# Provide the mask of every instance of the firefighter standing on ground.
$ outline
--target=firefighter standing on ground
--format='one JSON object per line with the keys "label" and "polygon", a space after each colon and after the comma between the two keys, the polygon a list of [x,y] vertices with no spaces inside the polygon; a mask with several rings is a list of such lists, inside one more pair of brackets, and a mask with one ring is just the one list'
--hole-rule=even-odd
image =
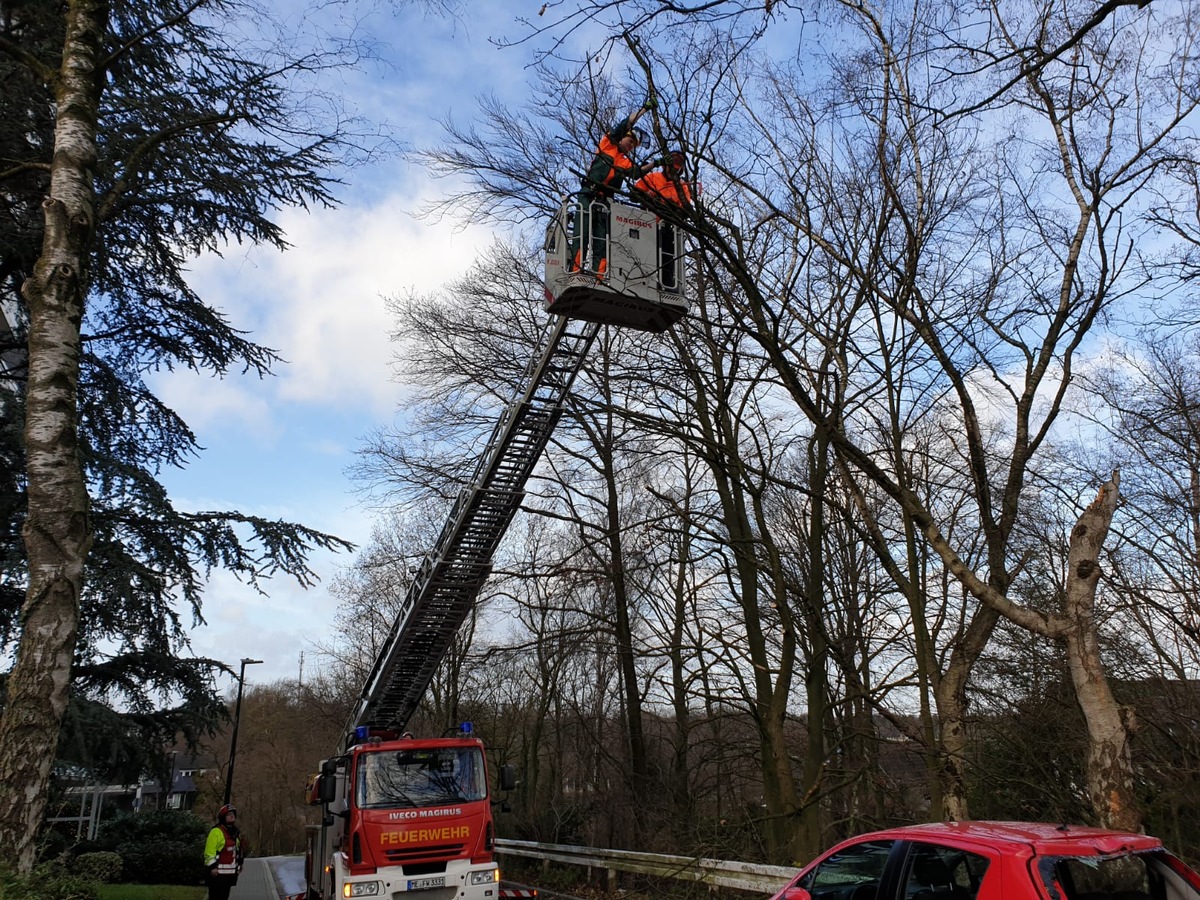
{"label": "firefighter standing on ground", "polygon": [[236,822],[237,814],[234,806],[226,805],[217,812],[217,823],[208,834],[205,847],[204,862],[208,872],[208,900],[227,900],[241,870],[243,861],[242,838]]}
{"label": "firefighter standing on ground", "polygon": [[609,229],[608,201],[621,188],[626,177],[641,177],[655,165],[640,167],[629,157],[641,143],[640,133],[633,127],[642,114],[656,105],[651,96],[638,110],[614,126],[602,137],[592,162],[582,181],[579,195],[580,203],[571,243],[572,257],[571,271],[580,271],[591,242],[591,269],[599,276],[604,276],[607,267],[606,246]]}
{"label": "firefighter standing on ground", "polygon": [[[679,150],[674,150],[661,161],[662,171],[650,171],[633,185],[633,193],[642,195],[647,206],[653,210],[656,206],[661,210],[664,204],[680,207],[692,202],[690,188],[684,180],[685,155]],[[663,289],[674,290],[676,286],[675,262],[677,255],[677,229],[659,215],[658,237],[660,257],[659,282]]]}

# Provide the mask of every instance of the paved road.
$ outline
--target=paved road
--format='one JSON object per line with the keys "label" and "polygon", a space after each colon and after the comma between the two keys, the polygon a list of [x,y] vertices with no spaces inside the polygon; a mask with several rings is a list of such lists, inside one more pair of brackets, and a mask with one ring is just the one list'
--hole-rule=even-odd
{"label": "paved road", "polygon": [[303,890],[303,857],[247,858],[237,884],[230,894],[230,900],[281,900]]}

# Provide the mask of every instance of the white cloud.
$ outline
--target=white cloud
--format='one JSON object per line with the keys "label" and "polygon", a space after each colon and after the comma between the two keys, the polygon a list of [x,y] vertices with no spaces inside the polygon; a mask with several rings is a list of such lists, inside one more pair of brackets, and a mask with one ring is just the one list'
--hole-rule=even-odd
{"label": "white cloud", "polygon": [[228,313],[236,326],[250,329],[253,339],[278,351],[288,363],[277,368],[275,377],[232,376],[219,383],[207,378],[197,387],[193,373],[170,373],[158,379],[163,396],[198,428],[220,417],[235,416],[260,429],[279,403],[355,406],[379,420],[391,414],[400,389],[390,381],[391,323],[383,298],[409,290],[430,291],[463,274],[492,236],[482,228],[460,229],[450,221],[432,224],[415,219],[406,211],[419,207],[424,198],[390,193],[371,205],[285,214],[281,220],[292,248],[284,253],[258,247],[241,256],[209,257],[197,263],[195,280],[201,295]]}
{"label": "white cloud", "polygon": [[336,607],[336,603],[323,584],[306,591],[291,581],[278,580],[267,584],[268,596],[260,595],[224,573],[215,573],[206,593],[210,599],[205,605],[206,627],[193,629],[191,635],[192,652],[197,656],[214,658],[236,668],[238,660],[244,658],[261,659],[263,664],[247,671],[247,680],[261,683],[297,676],[300,652],[315,663],[315,643],[327,640]]}
{"label": "white cloud", "polygon": [[225,426],[235,425],[260,445],[274,443],[282,432],[281,425],[272,415],[272,400],[274,391],[268,382],[253,378],[236,376],[220,379],[206,373],[197,373],[190,370],[179,370],[173,373],[156,377],[154,382],[158,395],[171,408],[180,413],[193,429],[203,430],[214,423],[220,423]]}

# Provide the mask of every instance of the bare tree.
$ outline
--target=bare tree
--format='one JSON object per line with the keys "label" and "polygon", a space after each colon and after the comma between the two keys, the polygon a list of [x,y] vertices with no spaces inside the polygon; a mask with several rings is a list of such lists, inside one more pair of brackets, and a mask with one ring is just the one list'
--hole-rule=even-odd
{"label": "bare tree", "polygon": [[[703,342],[683,342],[669,371],[688,379],[691,354],[708,352],[686,425],[671,410],[685,395],[645,385],[637,392],[610,386],[629,373],[609,363],[592,390],[605,404],[579,418],[611,416],[686,445],[712,472],[690,489],[712,491],[712,504],[687,509],[729,579],[714,601],[738,612],[738,632],[712,630],[708,659],[697,667],[710,719],[720,707],[721,678],[744,683],[770,728],[760,730],[760,758],[780,820],[799,811],[786,729],[792,676],[806,665],[814,711],[821,716],[819,675],[826,642],[847,679],[842,734],[871,735],[873,713],[904,722],[885,702],[890,686],[915,684],[921,708],[914,734],[925,748],[935,816],[969,816],[967,707],[972,674],[1002,617],[1065,648],[1068,667],[1091,674],[1075,683],[1084,718],[1096,724],[1109,717],[1108,699],[1092,688],[1103,669],[1086,578],[1065,579],[1055,605],[1043,604],[1029,563],[1036,515],[1032,496],[1052,470],[1045,459],[1078,369],[1107,320],[1168,284],[1163,273],[1139,259],[1140,240],[1154,228],[1158,191],[1173,189],[1172,174],[1194,162],[1187,126],[1194,113],[1195,30],[1189,17],[1117,2],[1087,12],[1022,5],[991,8],[981,24],[944,5],[919,4],[903,14],[856,4],[826,4],[836,15],[806,23],[804,60],[773,60],[748,53],[777,23],[751,22],[735,3],[698,11],[631,3],[564,5],[552,29],[603,23],[602,49],[558,81],[554,101],[523,116],[494,108],[489,127],[539,135],[559,129],[583,155],[590,127],[563,121],[563,108],[583,108],[589,126],[621,106],[606,77],[621,71],[631,95],[644,86],[660,98],[651,126],[659,143],[680,142],[705,169],[700,201],[676,216],[694,239],[709,311],[718,308],[729,329],[711,352]],[[767,471],[783,456],[749,444],[763,416],[729,414],[744,397],[785,397],[807,423],[780,433],[813,441],[807,476],[844,493],[840,523],[870,545],[892,584],[885,587],[853,552],[836,563],[860,579],[873,610],[846,609],[840,632],[796,603],[820,583],[829,548],[771,543],[769,490],[803,492]],[[547,204],[546,193],[487,151],[479,133],[454,129],[448,147],[430,154],[447,172],[480,175],[468,193],[474,210],[503,218],[523,204]],[[1091,730],[1094,774],[1111,780],[1113,804],[1092,790],[1098,820],[1131,824],[1116,729]],[[724,345],[747,337],[758,345],[752,374],[736,368],[748,357]],[[877,646],[863,638],[899,609],[901,624]],[[611,514],[604,522],[629,535],[637,523],[611,516],[632,506],[596,503]],[[827,509],[798,503],[817,534]],[[734,395],[712,388],[744,376]],[[822,37],[836,38],[837,53],[821,53]],[[593,442],[611,463],[616,443]],[[802,663],[795,637],[803,634],[810,659]],[[614,428],[627,448],[637,432]],[[780,604],[764,615],[757,600]]]}
{"label": "bare tree", "polygon": [[1180,339],[1150,332],[1086,376],[1086,382],[1100,403],[1089,407],[1089,422],[1106,433],[1122,459],[1127,486],[1112,526],[1118,542],[1107,583],[1130,598],[1129,609],[1148,640],[1157,644],[1160,659],[1181,661],[1190,656],[1192,665],[1175,668],[1175,676],[1188,679],[1200,648],[1200,501],[1200,393],[1196,390],[1200,371],[1200,339],[1193,335]]}
{"label": "bare tree", "polygon": [[[290,680],[246,687],[240,718],[234,801],[245,817],[241,825],[256,856],[294,853],[303,851],[303,825],[317,811],[306,806],[303,789],[308,777],[316,772],[318,761],[343,746],[341,730],[352,708],[353,694],[338,689],[334,682],[320,677],[302,685]],[[198,811],[209,817],[221,806],[223,783],[212,784],[212,794],[198,799]],[[223,761],[228,758],[231,736],[228,729],[221,730],[207,744],[215,758]]]}
{"label": "bare tree", "polygon": [[[976,135],[965,132],[961,117],[944,126],[926,112],[940,107],[944,85],[921,84],[915,62],[937,57],[920,11],[903,29],[895,18],[883,23],[864,7],[855,18],[862,29],[864,54],[844,66],[843,94],[829,107],[839,115],[796,129],[791,114],[813,108],[798,98],[790,108],[781,101],[772,120],[751,107],[747,117],[762,150],[737,157],[728,144],[712,147],[712,160],[742,193],[738,224],[710,206],[708,223],[698,229],[709,263],[737,282],[726,298],[748,321],[796,405],[830,440],[851,477],[875,483],[908,515],[943,565],[987,611],[975,620],[984,643],[998,614],[1045,635],[1062,636],[1043,614],[1015,602],[1008,591],[1022,570],[1012,543],[1032,467],[1061,410],[1078,351],[1104,311],[1141,287],[1141,273],[1128,266],[1139,225],[1129,214],[1169,161],[1166,145],[1187,152],[1173,135],[1195,103],[1169,79],[1159,82],[1165,97],[1147,96],[1141,111],[1149,127],[1133,135],[1120,129],[1114,80],[1129,71],[1147,74],[1154,61],[1137,50],[1142,33],[1166,34],[1152,15],[1112,24],[1082,40],[1070,58],[1043,65],[1035,30],[1071,29],[1071,21],[1036,19],[1016,25],[1002,18],[995,22],[1004,53],[1025,53],[1038,67],[1027,76],[1028,101],[1009,97],[1008,112],[1036,117],[1045,127],[1044,155],[1025,161],[1002,139],[988,150],[1005,164],[1000,177],[988,176]],[[810,294],[798,290],[793,269],[763,263],[763,248],[785,235],[800,243],[802,265],[828,259],[827,272],[841,273],[918,339],[919,362],[959,423],[965,465],[986,550],[978,570],[967,565],[965,550],[950,543],[941,517],[900,473],[874,453],[839,405],[824,405],[828,393],[813,374],[824,321],[812,318]],[[850,377],[875,377],[869,344],[848,343]],[[870,218],[847,218],[844,199],[861,196],[871,190]],[[830,159],[819,144],[844,135],[847,151]],[[1052,182],[1063,186],[1070,204],[1065,208],[1046,202]],[[1118,808],[1106,804],[1095,809],[1101,820],[1129,822]],[[1183,22],[1178,42],[1189,48],[1195,34]],[[757,167],[770,175],[752,180],[745,174]],[[946,806],[951,815],[966,813],[958,802]],[[1080,704],[1102,701],[1081,690]],[[850,129],[837,124],[859,115]],[[734,78],[729,90],[746,91]]]}

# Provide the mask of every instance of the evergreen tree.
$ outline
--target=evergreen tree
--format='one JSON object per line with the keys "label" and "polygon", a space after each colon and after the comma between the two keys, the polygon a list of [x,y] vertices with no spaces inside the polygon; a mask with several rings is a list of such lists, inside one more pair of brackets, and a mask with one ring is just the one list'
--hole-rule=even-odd
{"label": "evergreen tree", "polygon": [[[332,205],[335,168],[362,146],[330,99],[305,87],[308,76],[349,61],[350,47],[295,49],[293,42],[265,37],[269,16],[236,0],[74,0],[58,3],[0,0],[0,312],[0,475],[5,489],[0,511],[0,643],[16,653],[0,725],[0,841],[28,872],[60,726],[72,691],[79,701],[71,721],[98,720],[97,704],[129,711],[100,732],[124,735],[126,747],[181,725],[188,731],[216,720],[210,660],[178,661],[190,620],[201,621],[202,585],[212,568],[227,569],[252,584],[277,572],[311,583],[307,556],[315,548],[346,548],[346,542],[304,526],[230,511],[186,512],[175,508],[158,478],[165,467],[185,465],[199,448],[186,423],[151,392],[146,376],[179,366],[218,375],[238,370],[267,375],[279,356],[249,338],[188,285],[186,264],[198,254],[241,241],[287,246],[273,213],[283,206]],[[95,760],[99,749],[68,740],[65,745]],[[165,695],[183,699],[175,710],[155,709]]]}

